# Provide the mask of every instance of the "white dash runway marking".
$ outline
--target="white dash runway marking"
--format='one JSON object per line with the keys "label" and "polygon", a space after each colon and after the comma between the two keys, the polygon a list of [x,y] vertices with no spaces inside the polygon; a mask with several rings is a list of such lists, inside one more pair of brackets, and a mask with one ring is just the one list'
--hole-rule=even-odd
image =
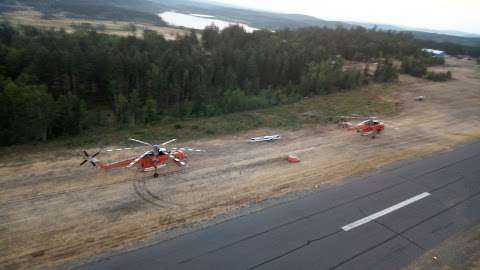
{"label": "white dash runway marking", "polygon": [[361,219],[349,224],[342,227],[342,230],[347,231],[348,231],[365,224],[381,217],[388,214],[400,209],[415,202],[427,197],[431,195],[430,193],[426,192],[423,193],[406,200],[380,211]]}

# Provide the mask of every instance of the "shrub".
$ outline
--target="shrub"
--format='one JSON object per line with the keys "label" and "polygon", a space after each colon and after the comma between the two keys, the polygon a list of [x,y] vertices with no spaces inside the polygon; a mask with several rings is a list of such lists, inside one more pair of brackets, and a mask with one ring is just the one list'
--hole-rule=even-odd
{"label": "shrub", "polygon": [[379,82],[390,82],[398,79],[398,72],[391,62],[387,61],[383,64],[379,64],[374,74],[374,81]]}
{"label": "shrub", "polygon": [[28,86],[12,82],[8,82],[5,86],[4,90],[0,92],[0,145],[6,145],[33,140],[47,140],[50,134],[51,125],[55,118],[55,103],[53,98],[47,91],[46,86],[38,85],[30,85]]}
{"label": "shrub", "polygon": [[230,113],[237,112],[255,109],[264,108],[268,106],[268,102],[265,96],[261,95],[257,96],[249,96],[245,94],[242,90],[238,89],[234,90],[227,90],[224,95],[221,104],[224,113]]}
{"label": "shrub", "polygon": [[410,56],[403,59],[402,62],[401,69],[402,67],[402,72],[416,77],[420,77],[424,76],[427,72],[427,68],[425,63],[421,60],[423,58]]}
{"label": "shrub", "polygon": [[300,89],[303,96],[307,96],[316,94],[320,94],[320,95],[333,93],[337,90],[342,90],[354,88],[365,83],[365,76],[361,71],[353,69],[344,71],[343,68],[343,61],[333,61],[329,62],[325,61],[320,63],[310,63],[308,66],[306,71],[303,75],[301,80]]}
{"label": "shrub", "polygon": [[425,78],[432,81],[440,82],[447,81],[451,79],[452,75],[450,71],[446,71],[448,72],[428,72]]}
{"label": "shrub", "polygon": [[444,65],[445,63],[445,59],[442,57],[428,56],[423,58],[423,62],[428,66],[440,65]]}
{"label": "shrub", "polygon": [[337,89],[342,89],[342,90],[355,88],[360,86],[366,82],[367,82],[364,75],[362,71],[356,69],[352,69],[352,70],[343,71],[336,81],[335,80],[334,84]]}

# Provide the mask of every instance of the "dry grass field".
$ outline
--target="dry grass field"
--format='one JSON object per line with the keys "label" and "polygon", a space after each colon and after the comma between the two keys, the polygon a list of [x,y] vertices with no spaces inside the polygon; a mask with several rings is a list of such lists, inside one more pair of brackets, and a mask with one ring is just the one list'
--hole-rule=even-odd
{"label": "dry grass field", "polygon": [[[263,129],[250,131],[239,135],[192,141],[187,146],[207,149],[207,153],[191,155],[189,167],[181,171],[173,168],[158,179],[133,171],[100,172],[91,168],[78,166],[81,159],[77,154],[82,149],[57,149],[50,152],[26,151],[18,154],[19,158],[0,156],[0,269],[41,269],[55,266],[67,269],[71,261],[84,259],[105,252],[151,241],[164,230],[208,220],[216,216],[272,198],[320,187],[326,183],[340,183],[344,177],[365,172],[396,161],[419,157],[450,149],[456,145],[480,138],[480,70],[472,61],[448,59],[446,67],[438,68],[452,70],[454,79],[444,83],[437,83],[402,75],[399,82],[385,86],[372,84],[362,91],[376,90],[377,96],[370,97],[395,103],[402,110],[396,115],[383,118],[387,125],[386,132],[376,139],[361,136],[333,125],[321,125],[294,131],[284,131]],[[280,142],[262,144],[249,144],[244,139],[256,135],[263,135],[280,131],[284,137]],[[120,152],[109,155],[100,155],[101,159],[113,160],[133,156],[137,152]],[[285,157],[289,154],[296,154],[303,161],[298,164],[288,164]],[[422,102],[413,101],[419,94],[427,98]]]}
{"label": "dry grass field", "polygon": [[161,27],[149,24],[141,23],[135,23],[137,30],[135,33],[126,30],[131,22],[121,21],[95,20],[79,19],[69,18],[56,14],[54,18],[50,19],[44,19],[41,13],[30,8],[25,8],[25,9],[9,12],[4,14],[5,19],[16,25],[28,25],[46,29],[64,29],[68,32],[73,32],[76,26],[80,26],[83,24],[88,24],[95,28],[102,27],[106,28],[103,33],[121,36],[127,36],[135,34],[138,37],[142,37],[143,30],[148,29],[156,32],[164,36],[165,39],[172,40],[177,38],[177,36],[183,36],[189,32],[186,30],[170,27]]}
{"label": "dry grass field", "polygon": [[406,267],[402,270],[456,270],[460,269],[471,270],[476,270],[480,269],[480,226],[477,226],[457,234],[444,241],[444,242],[434,249],[429,251]]}

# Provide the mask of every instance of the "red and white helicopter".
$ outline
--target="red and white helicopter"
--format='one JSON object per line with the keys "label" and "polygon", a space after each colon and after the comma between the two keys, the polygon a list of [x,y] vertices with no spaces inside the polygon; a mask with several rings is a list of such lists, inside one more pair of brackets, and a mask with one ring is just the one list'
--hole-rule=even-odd
{"label": "red and white helicopter", "polygon": [[[154,178],[159,178],[158,169],[166,166],[169,161],[173,161],[178,166],[182,167],[187,165],[186,161],[187,159],[186,151],[204,152],[204,150],[189,148],[175,148],[167,149],[166,146],[177,139],[173,139],[160,144],[152,144],[139,140],[130,138],[129,140],[135,142],[151,147],[151,149],[145,152],[140,156],[119,161],[111,163],[106,163],[100,162],[96,157],[102,152],[99,151],[91,156],[87,151],[82,151],[85,156],[84,161],[79,165],[81,166],[88,162],[89,162],[96,168],[107,170],[122,168],[133,168],[136,164],[141,172],[154,171]],[[124,148],[128,150],[132,148]],[[124,149],[116,149],[120,151]],[[114,150],[106,150],[110,152]]]}
{"label": "red and white helicopter", "polygon": [[379,134],[383,132],[385,128],[385,124],[375,118],[371,118],[369,119],[361,122],[353,127],[351,128],[355,130],[363,136],[370,136],[374,138]]}
{"label": "red and white helicopter", "polygon": [[[385,124],[384,122],[379,120],[375,117],[369,117],[368,119],[361,122],[355,125],[350,122],[346,122],[345,120],[339,122],[339,126],[343,128],[345,128],[349,130],[354,130],[358,133],[363,136],[371,136],[372,138],[376,138],[376,136],[382,133],[385,129]],[[351,118],[352,119],[359,119],[363,117],[355,116],[346,117],[348,116],[342,116],[341,119]]]}

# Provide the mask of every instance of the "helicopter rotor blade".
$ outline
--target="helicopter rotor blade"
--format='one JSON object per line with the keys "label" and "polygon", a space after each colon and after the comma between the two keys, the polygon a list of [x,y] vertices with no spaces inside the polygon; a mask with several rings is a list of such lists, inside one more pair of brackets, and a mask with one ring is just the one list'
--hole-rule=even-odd
{"label": "helicopter rotor blade", "polygon": [[146,156],[152,152],[152,150],[151,152],[150,150],[146,152],[137,158],[128,165],[127,168],[131,168],[132,167],[142,159]]}
{"label": "helicopter rotor blade", "polygon": [[170,155],[168,156],[178,164],[180,164],[180,166],[185,166],[186,164],[187,163],[177,158],[173,155]]}
{"label": "helicopter rotor blade", "polygon": [[97,155],[101,153],[101,150],[99,151],[93,155],[92,154],[91,158],[95,158]]}
{"label": "helicopter rotor blade", "polygon": [[142,144],[153,147],[153,145],[149,143],[139,140],[131,138],[128,139],[131,141],[132,141]]}
{"label": "helicopter rotor blade", "polygon": [[139,146],[137,147],[132,147],[120,148],[110,149],[104,150],[107,152],[121,151],[132,150],[142,147],[144,146]]}
{"label": "helicopter rotor blade", "polygon": [[83,152],[86,157],[90,157],[89,156],[88,152],[84,150]]}
{"label": "helicopter rotor blade", "polygon": [[178,139],[173,139],[168,141],[167,141],[161,144],[163,146],[164,146],[176,141]]}
{"label": "helicopter rotor blade", "polygon": [[206,150],[199,149],[187,147],[181,147],[179,148],[172,148],[172,150],[186,151],[195,152],[206,152]]}
{"label": "helicopter rotor blade", "polygon": [[88,160],[84,160],[80,165],[81,166],[85,164],[87,161],[88,163]]}

